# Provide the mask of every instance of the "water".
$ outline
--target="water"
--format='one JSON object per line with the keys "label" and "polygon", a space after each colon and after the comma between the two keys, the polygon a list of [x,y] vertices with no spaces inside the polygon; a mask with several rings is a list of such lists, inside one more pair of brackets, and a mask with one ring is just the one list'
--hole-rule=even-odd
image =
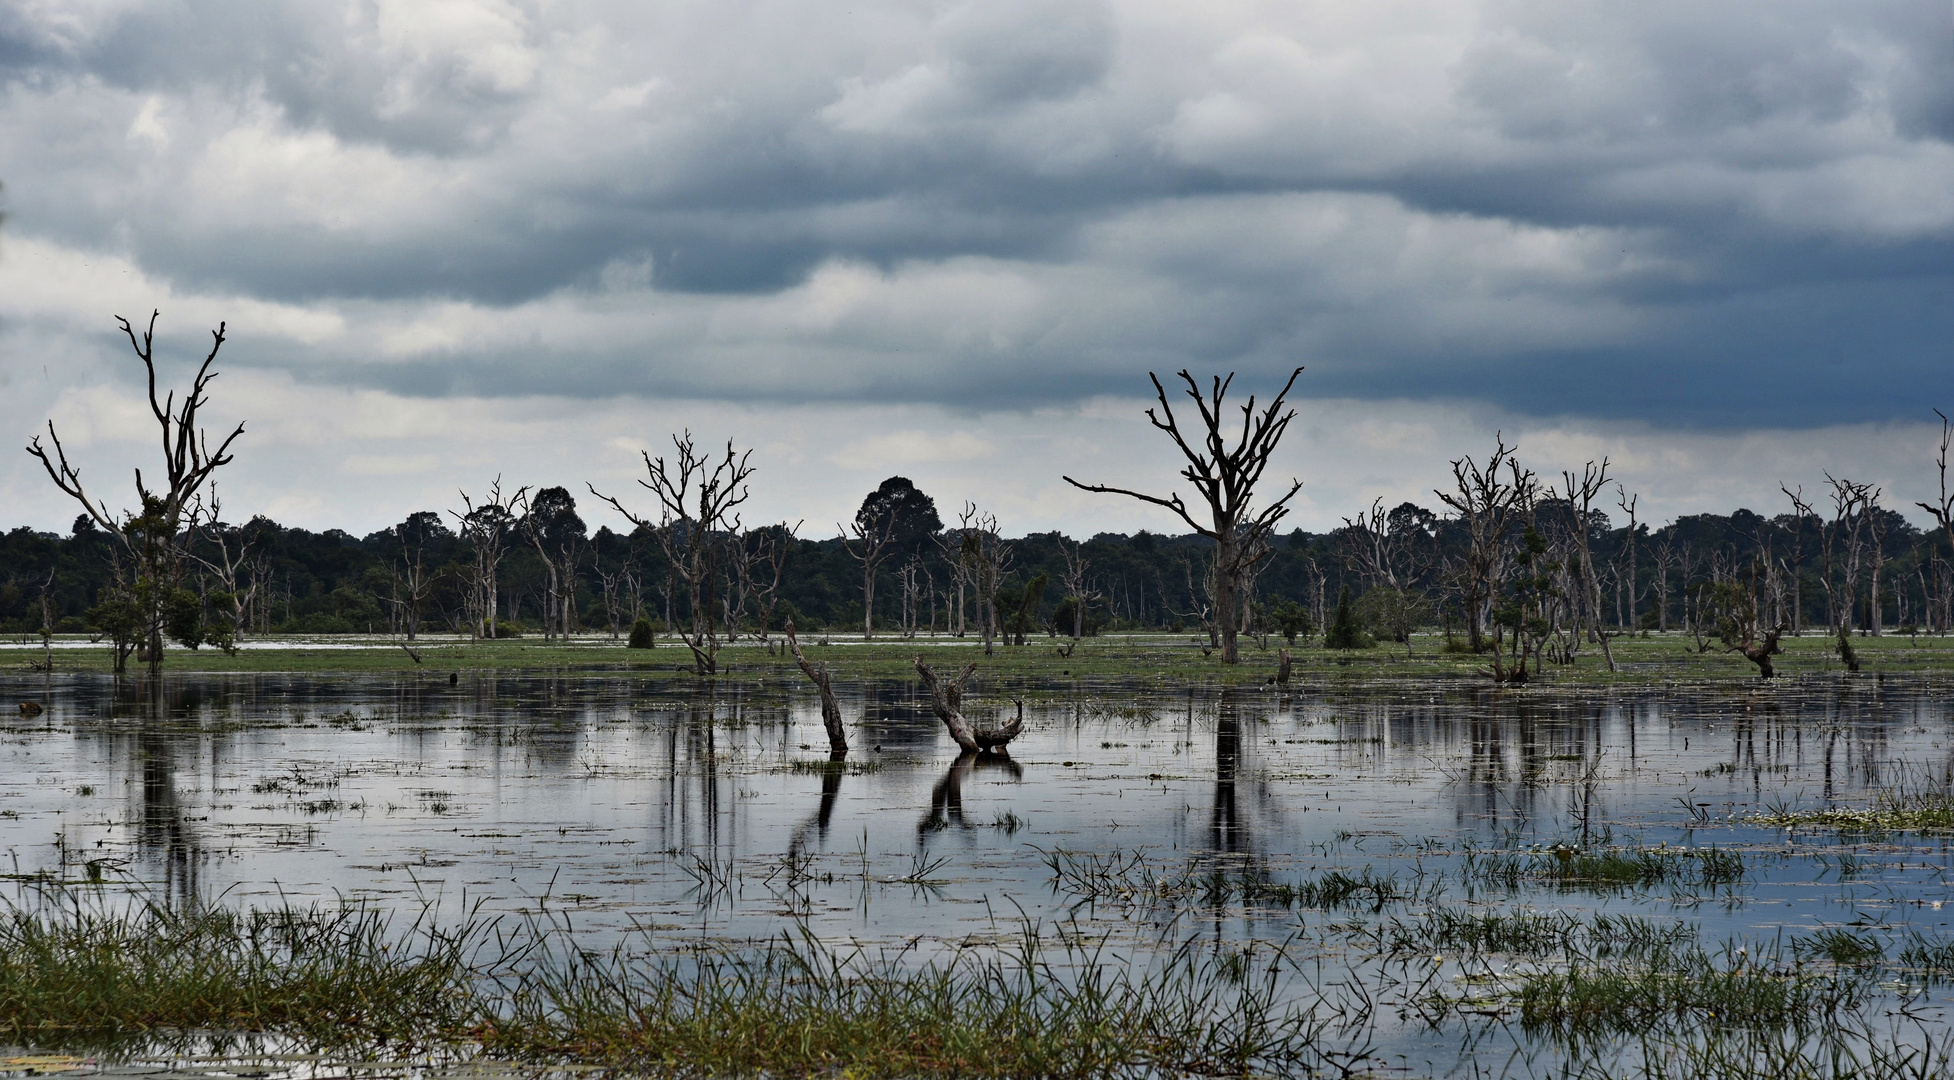
{"label": "water", "polygon": [[[1699,927],[1704,940],[1786,941],[1838,926],[1896,943],[1915,932],[1939,940],[1953,918],[1949,847],[1941,836],[1793,831],[1745,821],[1770,809],[1863,803],[1898,781],[1944,776],[1954,758],[1954,717],[1943,680],[1862,678],[1592,690],[1497,690],[1464,680],[1359,681],[1278,691],[1079,681],[975,687],[973,713],[1025,700],[1026,730],[1005,758],[963,759],[909,682],[841,686],[853,750],[847,768],[828,768],[817,700],[797,681],[674,686],[601,670],[546,676],[303,676],[169,677],[159,702],[136,683],[79,675],[5,681],[7,700],[39,700],[46,711],[0,732],[0,871],[137,888],[175,903],[338,902],[563,916],[594,945],[628,939],[647,949],[735,948],[801,927],[827,942],[937,954],[965,945],[1012,940],[1026,921],[1100,939],[1128,955],[1198,937],[1216,948],[1282,942],[1297,955],[1382,973],[1354,942],[1356,925],[1443,907],[1634,914]],[[1463,873],[1474,852],[1556,845],[1575,850],[1715,847],[1744,855],[1742,881],[1612,888],[1506,887]],[[1252,898],[1082,889],[1054,878],[1053,862],[1131,867],[1137,855],[1148,869],[1127,883],[1197,869],[1289,883],[1366,870],[1402,882],[1411,900],[1325,912]],[[1441,1073],[1459,1065],[1464,1015],[1427,1023],[1368,1016],[1360,1040],[1382,1061]],[[1505,966],[1440,955],[1421,993],[1464,1000]],[[1892,997],[1944,1030],[1934,991],[1902,984]]]}

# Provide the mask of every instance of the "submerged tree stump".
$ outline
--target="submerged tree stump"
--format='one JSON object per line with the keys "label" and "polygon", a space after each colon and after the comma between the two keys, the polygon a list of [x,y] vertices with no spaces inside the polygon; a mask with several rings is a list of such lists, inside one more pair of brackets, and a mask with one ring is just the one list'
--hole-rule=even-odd
{"label": "submerged tree stump", "polygon": [[1278,653],[1278,667],[1274,680],[1277,685],[1286,687],[1289,683],[1292,671],[1292,656],[1289,648],[1279,648]]}
{"label": "submerged tree stump", "polygon": [[1761,643],[1751,638],[1731,647],[1730,651],[1739,652],[1759,667],[1760,678],[1770,679],[1776,675],[1771,659],[1772,655],[1781,652],[1779,640],[1785,626],[1771,628]]}
{"label": "submerged tree stump", "polygon": [[825,668],[816,667],[807,660],[798,643],[791,620],[785,627],[787,643],[800,668],[818,690],[821,702],[823,722],[829,739],[831,759],[839,760],[846,756],[848,748],[838,703],[832,687],[831,678]]}
{"label": "submerged tree stump", "polygon": [[1000,750],[1021,732],[1023,720],[1023,702],[1017,702],[1017,716],[1007,724],[994,728],[978,728],[970,724],[960,710],[964,685],[977,668],[975,663],[968,664],[954,680],[943,682],[919,654],[914,661],[914,665],[931,697],[932,710],[945,725],[954,741],[968,754]]}

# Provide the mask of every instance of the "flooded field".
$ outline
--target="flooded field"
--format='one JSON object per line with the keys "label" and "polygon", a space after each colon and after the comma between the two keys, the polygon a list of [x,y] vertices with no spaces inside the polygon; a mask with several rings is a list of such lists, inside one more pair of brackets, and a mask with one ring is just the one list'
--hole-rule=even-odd
{"label": "flooded field", "polygon": [[9,680],[6,694],[45,707],[0,733],[0,853],[18,906],[60,896],[139,896],[174,911],[356,904],[414,919],[544,924],[580,950],[649,965],[756,956],[783,943],[891,971],[992,964],[1065,982],[1113,965],[1162,994],[1203,986],[1200,1009],[1277,1009],[1296,1039],[1254,1063],[1258,1071],[1429,1076],[1631,1072],[1696,1053],[1670,1075],[1733,1075],[1774,1062],[1834,1062],[1817,1075],[1943,1068],[1954,952],[1948,786],[1954,722],[1945,680],[1865,677],[1575,690],[1495,690],[1467,680],[1369,680],[1262,690],[1112,681],[976,684],[974,712],[1025,705],[1026,730],[1007,756],[962,757],[910,682],[840,685],[853,753],[831,764],[815,697],[784,679],[680,688],[595,670],[554,676],[171,676],[161,689],[89,675]]}

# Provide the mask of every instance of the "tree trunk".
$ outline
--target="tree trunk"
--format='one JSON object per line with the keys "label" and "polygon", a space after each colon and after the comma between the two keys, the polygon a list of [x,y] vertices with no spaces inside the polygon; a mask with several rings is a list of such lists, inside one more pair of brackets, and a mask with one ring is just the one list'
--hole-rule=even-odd
{"label": "tree trunk", "polygon": [[830,675],[825,669],[815,667],[804,656],[796,638],[793,626],[790,621],[785,628],[788,645],[799,667],[816,687],[820,696],[823,721],[829,741],[831,759],[840,760],[846,756],[848,747],[837,699],[833,691]]}
{"label": "tree trunk", "polygon": [[1286,687],[1289,683],[1292,671],[1292,656],[1289,648],[1279,648],[1278,653],[1278,667],[1275,679],[1277,685]]}
{"label": "tree trunk", "polygon": [[1221,536],[1217,543],[1213,588],[1215,605],[1214,624],[1219,633],[1221,664],[1230,665],[1239,663],[1238,638],[1240,595],[1240,575],[1237,567],[1238,547],[1236,539],[1231,532]]}
{"label": "tree trunk", "polygon": [[932,709],[948,730],[952,738],[966,753],[1000,750],[1021,732],[1023,719],[1022,701],[1018,702],[1018,715],[1002,728],[984,729],[973,727],[960,712],[964,682],[977,670],[974,663],[968,665],[954,680],[944,683],[919,655],[914,661],[914,665],[931,697]]}

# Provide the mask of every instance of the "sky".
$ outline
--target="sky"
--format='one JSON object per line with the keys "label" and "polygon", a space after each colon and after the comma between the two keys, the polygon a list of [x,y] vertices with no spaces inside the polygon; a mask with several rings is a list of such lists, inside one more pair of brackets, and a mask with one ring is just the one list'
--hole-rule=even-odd
{"label": "sky", "polygon": [[[908,475],[947,511],[974,500],[1011,532],[1183,531],[1158,509],[1068,488],[1061,475],[1166,493],[1176,452],[1145,420],[1150,372],[1236,373],[1236,396],[1271,394],[1297,365],[1296,419],[1270,471],[1304,482],[1288,525],[1328,530],[1378,499],[1436,504],[1453,458],[1484,455],[1499,433],[1546,479],[1605,456],[1646,523],[1690,513],[1788,509],[1780,483],[1815,494],[1831,475],[1880,483],[1896,509],[1936,495],[1937,408],[1954,407],[1954,3],[1932,2],[1152,2],[1016,0],[824,4],[703,0],[10,0],[0,17],[0,422],[21,446],[51,419],[92,489],[117,507],[132,501],[131,469],[158,455],[140,366],[112,319],[157,311],[159,369],[179,386],[226,324],[206,425],[247,427],[218,483],[226,516],[365,533],[502,483],[572,488],[590,524],[624,525],[584,485],[650,508],[634,480],[675,431],[754,450],[749,521],[804,521],[803,535],[831,536],[884,476]],[[0,454],[0,523],[65,531],[77,512],[26,453]]]}

